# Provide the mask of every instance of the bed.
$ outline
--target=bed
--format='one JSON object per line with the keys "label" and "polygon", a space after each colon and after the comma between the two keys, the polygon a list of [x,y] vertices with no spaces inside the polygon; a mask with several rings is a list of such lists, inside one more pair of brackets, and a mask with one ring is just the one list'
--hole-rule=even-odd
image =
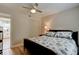
{"label": "bed", "polygon": [[[67,44],[67,41],[66,40],[70,38],[64,38],[62,37],[63,39],[61,39],[57,37],[54,37],[46,34],[42,34],[42,35],[40,35],[38,38],[31,38],[31,39],[30,38],[26,38],[24,39],[24,49],[28,49],[29,52],[30,52],[31,55],[75,55],[78,54],[78,32],[77,31],[75,32],[72,31],[72,30],[49,30],[50,34],[51,32],[56,34],[51,34],[55,36],[59,35],[56,33],[65,32],[65,33],[70,33],[71,31],[72,35],[71,35],[73,40],[70,40],[68,42],[70,41],[71,43],[73,43],[71,46],[68,45],[66,45]],[[66,53],[63,51],[65,49],[61,48],[61,49],[63,49],[63,50],[58,50],[58,49],[60,49],[60,47],[59,47],[60,45],[59,43],[57,43],[58,44],[58,47],[56,47],[55,43],[56,44],[57,41],[56,40],[60,40],[63,41],[62,46],[65,44],[67,47],[71,47],[72,46],[73,48],[70,48],[71,50],[69,50],[69,52],[67,52]],[[38,39],[43,38],[42,40],[38,40]],[[49,44],[49,42],[52,42],[52,44]],[[51,49],[51,45],[53,49]],[[72,51],[76,51],[74,53]],[[37,39],[36,41],[34,39]],[[39,43],[39,42],[42,42],[42,43]],[[66,51],[67,49],[65,48]],[[50,41],[52,39],[52,41]],[[46,42],[44,40],[46,40]],[[48,42],[47,44],[46,42]],[[43,39],[46,38],[46,39]],[[65,44],[66,41],[66,44]],[[57,48],[57,51],[56,48]],[[49,38],[47,39],[47,38]],[[69,44],[71,44],[69,43]],[[75,45],[73,46],[73,45]],[[60,51],[62,51],[60,52]],[[61,35],[60,35],[61,36]],[[63,40],[64,39],[64,40]],[[45,43],[44,43],[45,42]],[[61,42],[60,42],[61,43]],[[75,43],[74,43],[75,42]],[[54,47],[54,48],[53,48]],[[74,50],[73,50],[74,49]],[[62,52],[62,53],[61,53]]]}

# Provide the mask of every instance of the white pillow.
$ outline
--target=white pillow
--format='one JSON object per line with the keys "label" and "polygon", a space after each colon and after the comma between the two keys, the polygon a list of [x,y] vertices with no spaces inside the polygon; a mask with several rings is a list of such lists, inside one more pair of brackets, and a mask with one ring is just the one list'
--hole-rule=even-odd
{"label": "white pillow", "polygon": [[46,36],[54,37],[56,32],[48,32],[47,31]]}
{"label": "white pillow", "polygon": [[72,32],[57,32],[55,36],[55,37],[59,37],[68,38],[72,38]]}

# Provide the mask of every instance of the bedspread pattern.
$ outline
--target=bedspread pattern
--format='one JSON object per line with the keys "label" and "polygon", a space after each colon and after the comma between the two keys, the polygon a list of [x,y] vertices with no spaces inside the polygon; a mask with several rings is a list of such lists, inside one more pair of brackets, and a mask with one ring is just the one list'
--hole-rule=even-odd
{"label": "bedspread pattern", "polygon": [[74,40],[72,39],[63,38],[51,37],[46,36],[43,36],[39,37],[32,38],[28,39],[30,40],[45,47],[52,50],[53,51],[59,55],[76,55],[77,53],[77,47]]}

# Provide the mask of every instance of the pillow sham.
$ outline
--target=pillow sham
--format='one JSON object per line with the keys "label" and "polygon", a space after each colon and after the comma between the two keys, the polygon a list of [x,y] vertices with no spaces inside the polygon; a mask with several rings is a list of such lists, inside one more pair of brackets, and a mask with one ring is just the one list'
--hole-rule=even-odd
{"label": "pillow sham", "polygon": [[55,36],[56,37],[62,38],[66,38],[71,39],[72,37],[72,32],[57,32]]}
{"label": "pillow sham", "polygon": [[48,32],[47,31],[46,36],[53,37],[54,37],[56,32]]}

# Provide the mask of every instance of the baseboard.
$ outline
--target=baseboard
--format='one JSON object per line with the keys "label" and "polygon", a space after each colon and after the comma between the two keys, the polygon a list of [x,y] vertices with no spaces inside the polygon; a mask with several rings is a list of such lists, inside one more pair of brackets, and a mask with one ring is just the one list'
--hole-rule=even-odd
{"label": "baseboard", "polygon": [[18,43],[20,44],[13,45],[11,48],[20,47],[18,46],[23,46],[23,43]]}

